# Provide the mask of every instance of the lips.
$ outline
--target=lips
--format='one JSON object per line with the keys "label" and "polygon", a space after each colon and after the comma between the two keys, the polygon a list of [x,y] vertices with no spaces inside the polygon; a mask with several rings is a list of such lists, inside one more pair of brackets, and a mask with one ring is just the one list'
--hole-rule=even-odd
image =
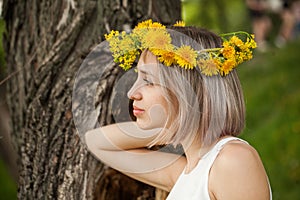
{"label": "lips", "polygon": [[136,106],[133,106],[133,114],[134,116],[138,116],[144,113],[146,111]]}

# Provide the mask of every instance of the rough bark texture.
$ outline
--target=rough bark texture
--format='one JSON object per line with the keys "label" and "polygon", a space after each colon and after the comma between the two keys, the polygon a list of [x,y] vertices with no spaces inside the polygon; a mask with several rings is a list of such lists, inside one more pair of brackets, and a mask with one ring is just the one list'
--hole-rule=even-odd
{"label": "rough bark texture", "polygon": [[[126,177],[102,164],[91,156],[82,144],[74,125],[71,107],[72,89],[76,73],[84,58],[94,46],[102,40],[101,36],[111,29],[120,30],[130,27],[139,21],[150,17],[166,24],[173,23],[180,18],[180,0],[149,1],[139,0],[91,0],[87,1],[63,0],[30,0],[26,1],[6,0],[4,4],[4,16],[6,23],[7,33],[4,38],[8,73],[17,73],[8,81],[8,100],[11,118],[11,129],[19,157],[18,162],[19,171],[18,194],[18,199],[132,199],[163,199],[166,194],[160,191],[155,192],[155,189]],[[113,122],[109,108],[110,96],[112,87],[121,70],[112,68],[107,77],[101,84],[98,100],[102,105],[102,109],[99,113],[99,123],[103,125]]]}

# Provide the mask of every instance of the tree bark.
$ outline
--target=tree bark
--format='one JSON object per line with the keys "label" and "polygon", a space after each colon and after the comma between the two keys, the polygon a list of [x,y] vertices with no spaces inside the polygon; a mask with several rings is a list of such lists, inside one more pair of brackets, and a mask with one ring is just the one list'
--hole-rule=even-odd
{"label": "tree bark", "polygon": [[[155,192],[154,188],[133,180],[104,165],[89,154],[78,136],[73,120],[72,109],[72,90],[76,74],[83,60],[94,46],[103,40],[102,36],[111,29],[120,30],[134,26],[138,21],[150,18],[167,24],[172,23],[181,18],[180,0],[151,1],[135,0],[91,0],[87,1],[63,0],[30,0],[26,1],[6,0],[3,8],[7,32],[4,39],[8,74],[16,73],[7,83],[8,101],[11,120],[11,134],[17,148],[19,173],[18,188],[18,199],[25,199],[128,199],[165,199],[165,192]],[[112,68],[107,73],[106,86],[97,88],[99,93],[98,100],[102,105],[102,109],[98,117],[100,125],[112,123],[112,112],[109,108],[111,91],[116,80],[122,71],[116,68]]]}

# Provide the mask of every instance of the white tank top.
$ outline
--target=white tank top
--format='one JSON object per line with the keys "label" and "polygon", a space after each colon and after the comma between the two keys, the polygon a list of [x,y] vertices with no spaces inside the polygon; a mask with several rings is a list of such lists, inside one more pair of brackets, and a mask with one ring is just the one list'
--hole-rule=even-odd
{"label": "white tank top", "polygon": [[[190,173],[186,174],[184,169],[169,194],[166,200],[210,200],[208,188],[209,172],[216,158],[220,151],[227,142],[234,140],[238,140],[244,142],[248,144],[247,142],[239,138],[233,137],[229,137],[221,140],[208,152],[200,159],[197,165]],[[272,200],[271,188],[270,190],[270,200]]]}

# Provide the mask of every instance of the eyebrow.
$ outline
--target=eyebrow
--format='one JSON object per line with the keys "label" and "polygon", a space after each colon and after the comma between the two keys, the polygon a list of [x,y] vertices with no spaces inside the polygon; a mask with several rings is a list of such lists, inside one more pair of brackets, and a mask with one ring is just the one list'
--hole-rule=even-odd
{"label": "eyebrow", "polygon": [[140,72],[144,74],[153,76],[154,75],[148,72],[143,70],[139,70]]}

